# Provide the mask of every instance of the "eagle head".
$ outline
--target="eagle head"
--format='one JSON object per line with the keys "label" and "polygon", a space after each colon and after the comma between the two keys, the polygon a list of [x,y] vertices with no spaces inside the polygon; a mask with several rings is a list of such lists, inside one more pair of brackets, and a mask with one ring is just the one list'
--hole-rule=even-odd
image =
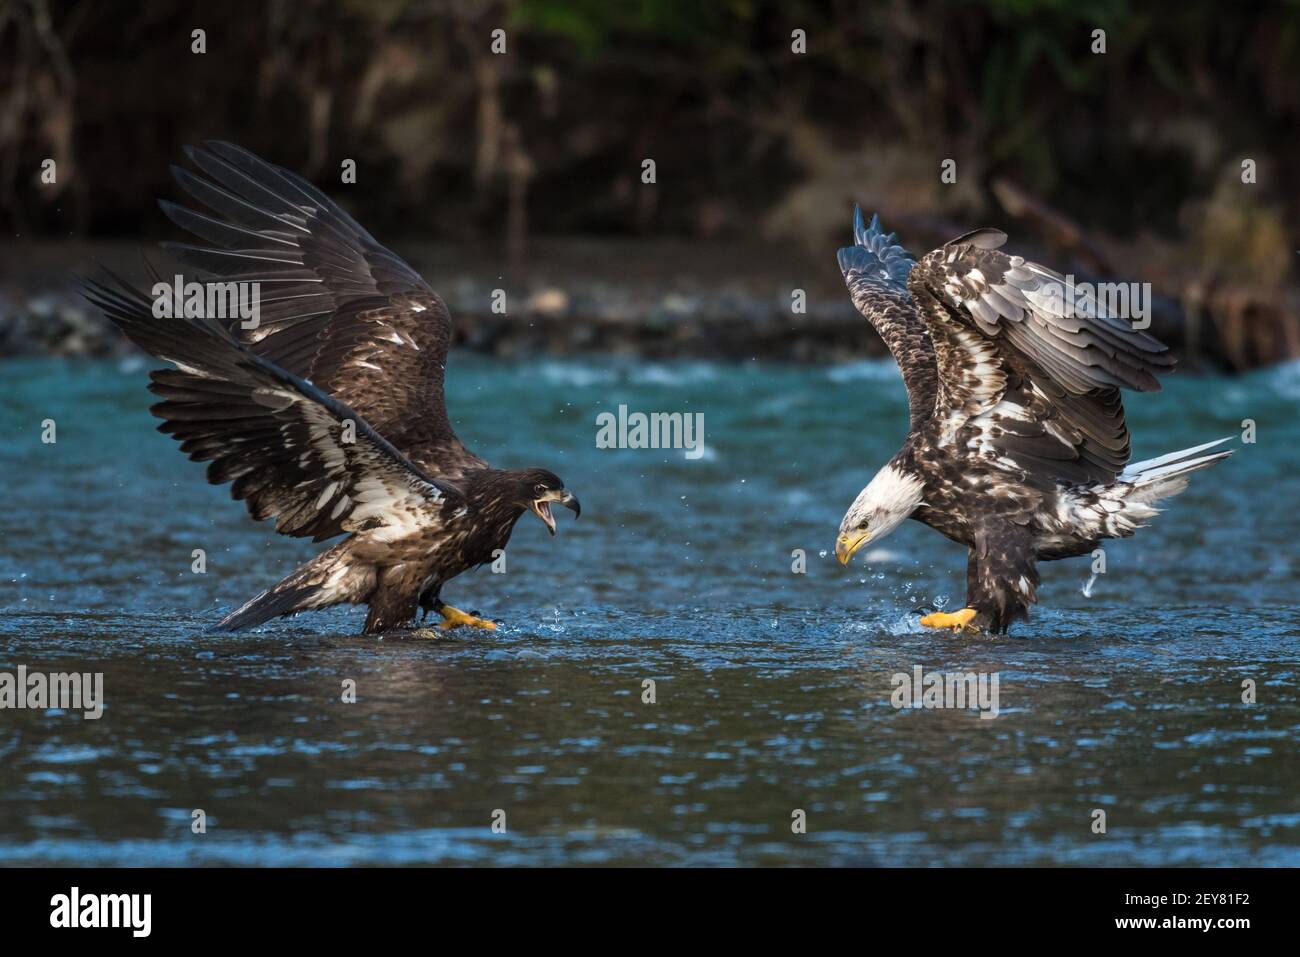
{"label": "eagle head", "polygon": [[922,479],[891,462],[879,471],[855,499],[842,520],[836,544],[836,557],[845,565],[866,542],[881,540],[913,513],[922,503],[924,484]]}
{"label": "eagle head", "polygon": [[551,503],[556,502],[573,511],[576,519],[580,514],[581,508],[578,498],[565,488],[562,480],[556,474],[544,469],[535,468],[520,470],[514,475],[519,505],[537,515],[547,527],[551,535],[556,535],[556,523],[550,508]]}

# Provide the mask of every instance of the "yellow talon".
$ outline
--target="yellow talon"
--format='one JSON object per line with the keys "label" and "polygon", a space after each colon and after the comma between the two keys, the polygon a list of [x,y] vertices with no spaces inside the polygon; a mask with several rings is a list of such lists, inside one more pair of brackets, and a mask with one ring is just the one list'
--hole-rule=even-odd
{"label": "yellow talon", "polygon": [[443,605],[441,609],[443,620],[437,627],[444,630],[449,630],[464,625],[489,630],[496,630],[497,626],[495,622],[466,613],[449,605]]}
{"label": "yellow talon", "polygon": [[922,626],[934,628],[950,628],[955,632],[964,630],[974,632],[979,630],[969,624],[977,616],[977,610],[969,608],[964,608],[956,612],[950,613],[936,612],[925,616],[919,621]]}

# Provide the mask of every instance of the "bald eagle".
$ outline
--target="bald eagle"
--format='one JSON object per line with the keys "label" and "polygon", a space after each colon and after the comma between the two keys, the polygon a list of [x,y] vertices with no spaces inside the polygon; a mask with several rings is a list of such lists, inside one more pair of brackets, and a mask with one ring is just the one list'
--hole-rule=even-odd
{"label": "bald eagle", "polygon": [[1158,391],[1156,376],[1174,367],[1168,348],[1108,310],[1092,292],[1039,265],[998,251],[1007,235],[987,227],[965,234],[916,262],[873,217],[868,227],[855,207],[854,245],[839,250],[838,258],[852,301],[879,333],[901,370],[910,408],[909,432],[901,449],[864,487],[841,521],[835,553],[843,565],[867,542],[877,542],[911,517],[968,548],[967,600],[961,611],[927,614],[920,623],[929,627],[1005,633],[1014,620],[1026,618],[1039,584],[1037,562],[1089,554],[1104,539],[1128,537],[1158,512],[1155,503],[1184,489],[1188,475],[1229,455],[1228,451],[1208,452],[1227,438],[1132,465],[1120,389]]}
{"label": "bald eagle", "polygon": [[192,460],[206,462],[209,483],[227,484],[256,520],[274,518],[279,534],[323,540],[347,536],[218,622],[217,629],[239,630],[280,616],[347,603],[368,605],[365,634],[409,627],[419,608],[440,613],[444,630],[461,625],[493,629],[494,623],[441,602],[442,586],[461,572],[494,560],[506,546],[517,520],[530,510],[555,534],[552,502],[580,512],[579,500],[548,469],[496,469],[462,445],[452,429],[444,402],[444,370],[453,327],[446,306],[420,276],[309,182],[230,143],[212,142],[186,152],[202,175],[173,166],[178,185],[209,212],[161,202],[165,215],[205,243],[164,243],[181,260],[215,281],[258,290],[255,322],[236,310],[219,318],[189,304],[162,281],[147,294],[115,276],[84,282],[83,292],[133,343],[176,368],[151,372],[150,390],[163,399],[150,410]]}

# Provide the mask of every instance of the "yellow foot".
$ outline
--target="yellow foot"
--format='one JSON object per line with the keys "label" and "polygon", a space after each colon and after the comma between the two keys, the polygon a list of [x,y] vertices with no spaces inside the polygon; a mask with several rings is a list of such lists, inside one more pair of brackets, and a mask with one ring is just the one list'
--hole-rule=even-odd
{"label": "yellow foot", "polygon": [[955,632],[961,631],[978,632],[978,628],[970,625],[971,621],[977,616],[977,610],[969,608],[964,608],[953,613],[936,612],[922,617],[919,623],[923,626],[933,628],[950,628]]}
{"label": "yellow foot", "polygon": [[448,630],[464,625],[489,630],[496,630],[497,626],[495,622],[466,613],[449,605],[443,605],[441,609],[443,620],[437,627],[443,630]]}

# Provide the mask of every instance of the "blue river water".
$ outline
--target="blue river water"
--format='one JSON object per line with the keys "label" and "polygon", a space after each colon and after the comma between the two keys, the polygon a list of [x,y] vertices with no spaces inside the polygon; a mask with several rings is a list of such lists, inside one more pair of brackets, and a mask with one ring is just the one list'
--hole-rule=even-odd
{"label": "blue river water", "polygon": [[[1174,375],[1163,393],[1128,398],[1136,458],[1233,435],[1234,456],[1194,481],[1147,530],[1106,548],[1106,569],[1089,588],[1090,559],[1047,564],[1035,617],[1004,638],[960,638],[919,628],[918,609],[961,606],[965,552],[914,522],[841,568],[832,550],[843,509],[901,441],[907,415],[901,381],[887,361],[823,367],[769,364],[649,363],[617,357],[512,361],[453,355],[447,400],[463,440],[496,465],[550,467],[583,499],[581,521],[561,511],[556,539],[527,515],[516,530],[502,575],[483,568],[448,585],[444,599],[501,621],[501,630],[428,638],[358,636],[364,612],[338,608],[227,636],[207,627],[321,547],[274,536],[153,429],[143,361],[24,360],[1,363],[0,670],[103,673],[103,717],[88,721],[79,711],[0,709],[0,864],[181,865],[1282,865],[1300,865],[1300,415],[1300,364],[1233,379]],[[618,410],[703,413],[705,451],[598,449],[596,417]],[[998,676],[999,711],[894,708],[894,677],[916,669]],[[57,442],[41,442],[44,420],[54,420]],[[194,573],[194,549],[204,549],[207,570]],[[1254,422],[1255,442],[1241,443],[1244,420]]]}

